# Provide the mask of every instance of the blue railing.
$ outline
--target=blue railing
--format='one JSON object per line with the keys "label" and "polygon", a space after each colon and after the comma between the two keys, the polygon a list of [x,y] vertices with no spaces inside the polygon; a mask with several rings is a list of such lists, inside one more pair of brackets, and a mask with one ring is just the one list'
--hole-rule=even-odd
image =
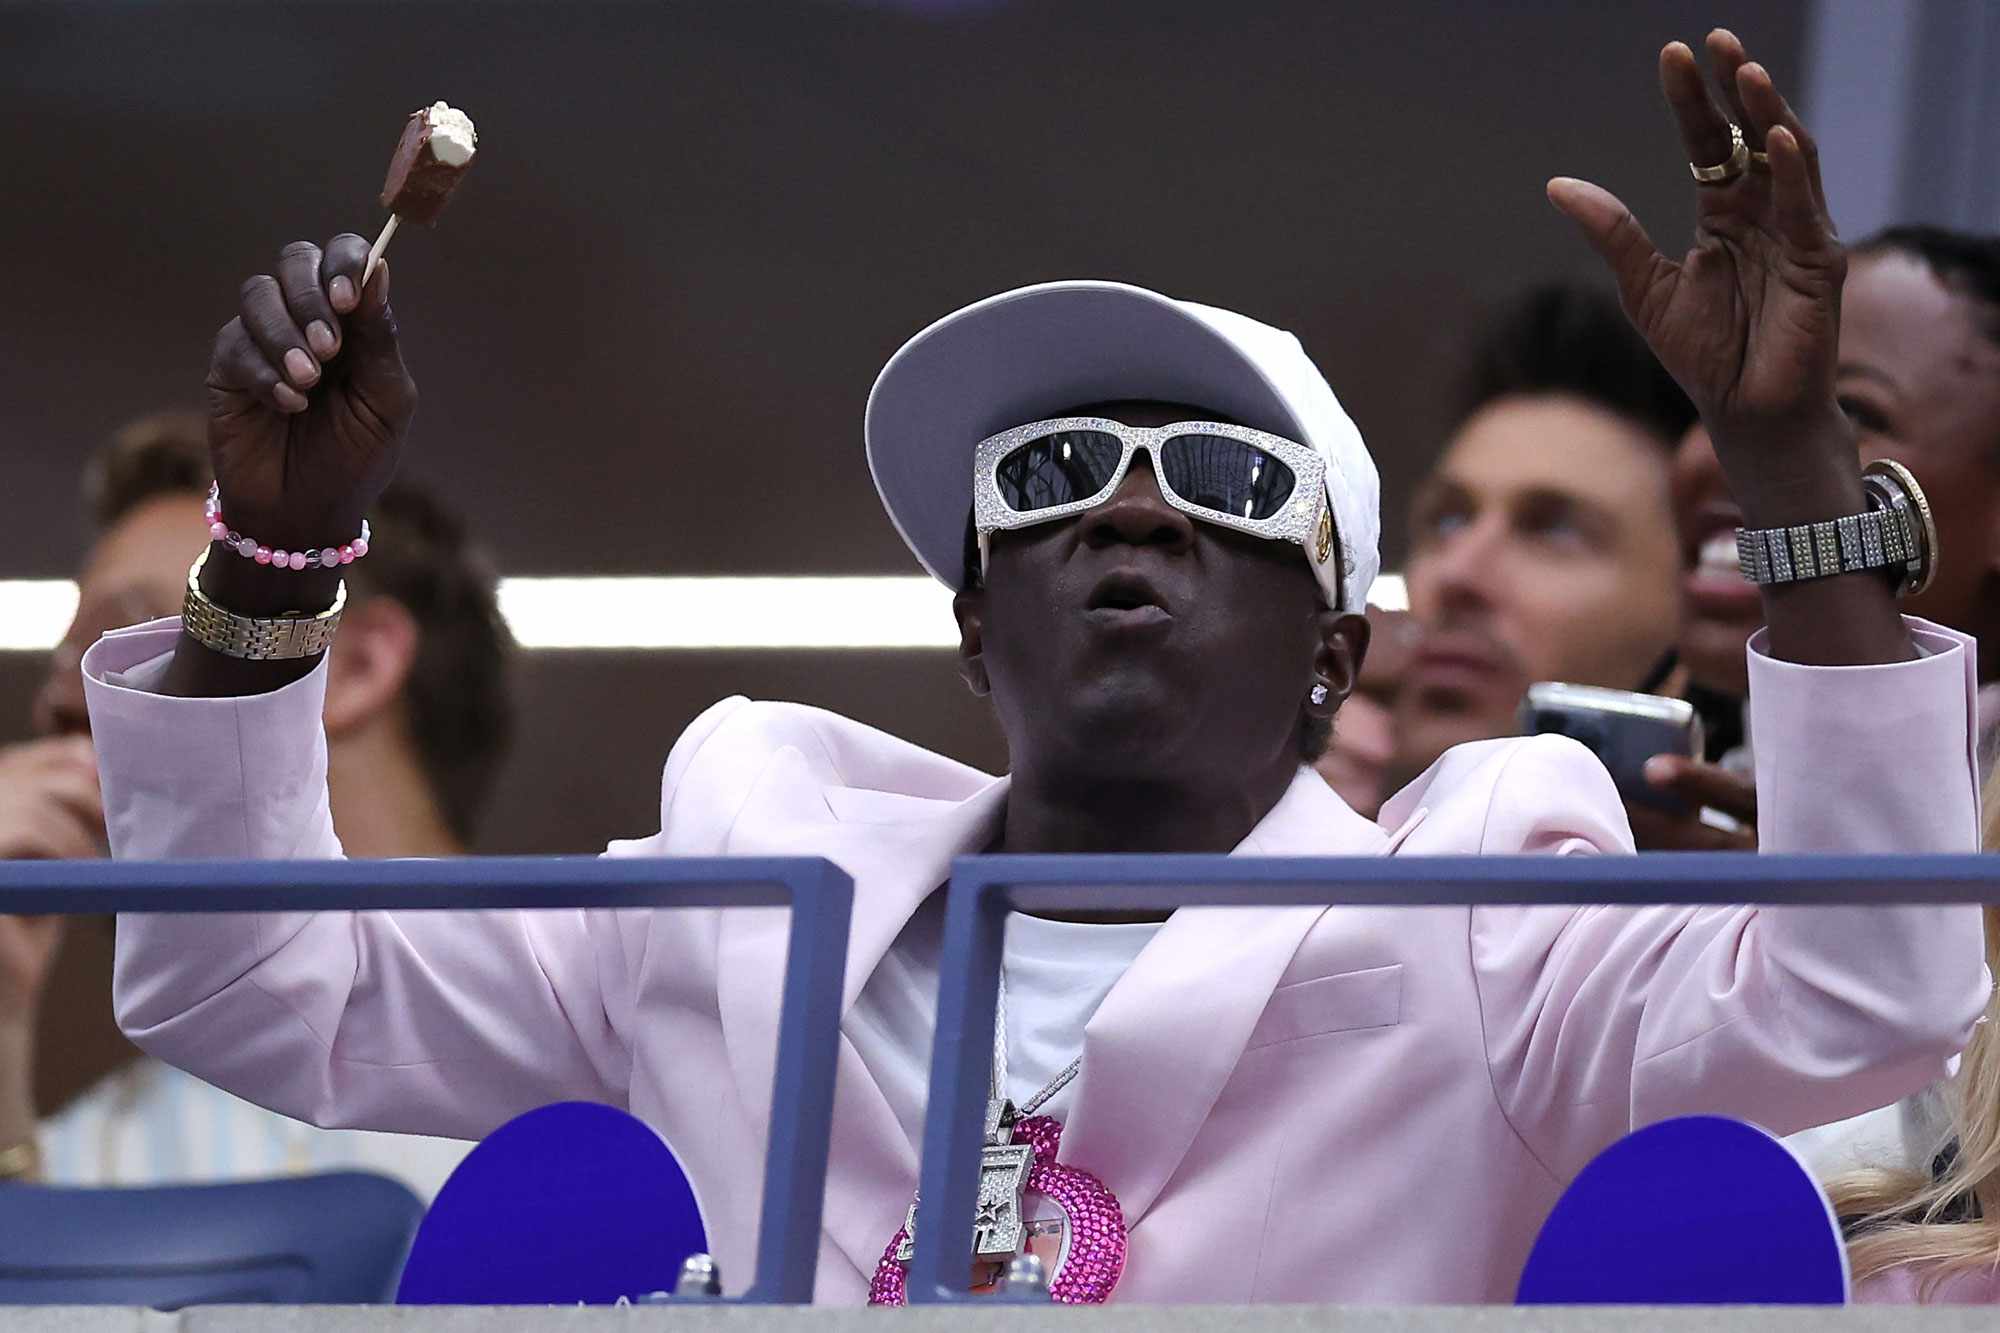
{"label": "blue railing", "polygon": [[792,1112],[772,1119],[767,1155],[754,1280],[741,1299],[747,1303],[809,1303],[818,1256],[852,888],[850,878],[821,858],[603,858],[591,857],[373,861],[0,863],[0,914],[355,910],[789,907],[788,957],[783,981],[773,1103]]}
{"label": "blue railing", "polygon": [[[1657,904],[1870,905],[2000,901],[2000,859],[1975,856],[1781,856],[1695,854],[1618,857],[1245,858],[1217,856],[1113,857],[966,857],[955,862],[945,920],[938,1021],[923,1147],[921,1193],[926,1202],[907,1289],[915,1302],[961,1302],[970,1248],[1004,919],[1010,910],[1156,911],[1182,906],[1400,906]],[[391,861],[0,863],[0,914],[381,909],[788,907],[792,910],[772,1105],[790,1109],[771,1124],[755,1278],[745,1302],[808,1302],[817,1261],[852,884],[838,868],[821,859],[664,859],[591,857]]]}

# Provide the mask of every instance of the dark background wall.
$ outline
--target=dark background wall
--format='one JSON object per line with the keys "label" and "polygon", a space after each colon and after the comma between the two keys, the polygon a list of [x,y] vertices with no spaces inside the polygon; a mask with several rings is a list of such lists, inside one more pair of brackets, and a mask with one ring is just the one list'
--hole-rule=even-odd
{"label": "dark background wall", "polygon": [[[1482,309],[1530,279],[1597,270],[1541,193],[1550,173],[1582,174],[1619,190],[1667,245],[1685,239],[1690,186],[1653,78],[1657,48],[1676,35],[1696,42],[1718,11],[1679,0],[1347,4],[1316,0],[996,0],[952,3],[742,0],[683,4],[0,4],[6,209],[0,211],[1,577],[65,577],[86,545],[73,500],[79,459],[127,416],[197,399],[208,343],[243,277],[267,266],[285,240],[379,226],[374,194],[403,115],[439,97],[470,110],[482,131],[480,164],[436,233],[405,233],[396,244],[397,303],[423,396],[413,469],[450,490],[515,573],[912,572],[861,463],[860,410],[875,370],[904,337],[949,308],[1004,287],[1063,276],[1117,277],[1241,309],[1298,332],[1371,440],[1386,476],[1391,566],[1401,551],[1401,502],[1438,438],[1453,355]],[[536,654],[524,675],[529,721],[483,850],[579,850],[652,829],[660,758],[691,715],[729,691],[820,702],[993,767],[1005,763],[996,734],[937,652],[897,654]],[[1727,17],[1782,81],[1799,66],[1806,0],[1744,0]],[[0,741],[21,734],[37,657],[0,653]]]}

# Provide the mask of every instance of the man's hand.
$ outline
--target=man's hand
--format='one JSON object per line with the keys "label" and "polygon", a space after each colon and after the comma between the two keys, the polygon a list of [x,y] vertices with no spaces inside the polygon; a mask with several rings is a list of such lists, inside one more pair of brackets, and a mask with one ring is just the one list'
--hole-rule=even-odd
{"label": "man's hand", "polygon": [[24,743],[0,749],[0,860],[101,858],[106,855],[106,834],[95,760],[88,738],[62,737]]}
{"label": "man's hand", "polygon": [[283,248],[273,273],[252,276],[239,289],[239,315],[219,330],[207,379],[211,449],[224,514],[233,527],[269,546],[298,551],[351,541],[368,507],[388,484],[416,406],[416,388],[401,358],[394,317],[388,304],[389,272],[385,263],[362,290],[368,243],[356,234],[342,234],[321,246],[298,240]]}
{"label": "man's hand", "polygon": [[[1646,763],[1645,778],[1652,787],[1680,798],[1690,808],[1686,814],[1673,814],[1652,806],[1628,803],[1628,812],[1637,847],[1643,851],[1757,851],[1755,781],[1722,767],[1675,755],[1657,755]],[[1734,831],[1703,823],[1696,812],[1705,807],[1729,817],[1741,826]]]}
{"label": "man's hand", "polygon": [[[1815,144],[1761,65],[1749,62],[1739,40],[1718,29],[1706,43],[1729,114],[1726,118],[1687,45],[1672,43],[1660,54],[1660,80],[1690,163],[1707,166],[1730,159],[1732,119],[1752,150],[1767,155],[1768,167],[1753,164],[1727,183],[1695,185],[1696,244],[1678,264],[1662,256],[1627,207],[1600,187],[1559,177],[1548,186],[1552,202],[1579,225],[1613,271],[1626,311],[1665,367],[1695,401],[1716,437],[1719,453],[1736,426],[1760,430],[1796,423],[1810,430],[1799,432],[1850,473],[1857,469],[1851,436],[1825,441],[1816,428],[1839,417],[1833,390],[1845,256],[1826,210]],[[1722,456],[1734,493],[1746,509],[1788,469],[1758,465],[1776,460]]]}
{"label": "man's hand", "polygon": [[[299,240],[283,248],[274,272],[248,278],[239,290],[239,313],[216,336],[208,375],[209,439],[224,522],[266,547],[299,552],[353,541],[368,510],[393,477],[416,406],[417,390],[400,354],[396,322],[388,301],[390,267],[381,262],[364,288],[368,243],[356,234],[341,234],[324,246]],[[202,592],[230,613],[259,617],[316,613],[332,605],[341,576],[337,569],[276,570],[228,553],[208,560],[201,575]],[[314,658],[258,662],[222,656],[184,635],[159,689],[174,696],[208,697],[259,693],[280,687],[313,669]]]}
{"label": "man's hand", "polygon": [[[1750,61],[1736,36],[1719,28],[1706,41],[1718,84],[1712,92],[1688,46],[1673,42],[1660,55],[1659,77],[1689,163],[1714,168],[1732,159],[1732,122],[1755,157],[1727,181],[1695,184],[1696,242],[1679,263],[1663,257],[1626,206],[1599,186],[1561,177],[1548,184],[1550,201],[1578,224],[1615,276],[1625,310],[1658,359],[1696,403],[1748,527],[1767,528],[1836,519],[1865,509],[1855,438],[1833,393],[1846,259],[1826,207],[1815,143],[1762,66]],[[1811,665],[1839,665],[1907,661],[1915,652],[1886,580],[1875,574],[1857,573],[1764,589],[1772,655]]]}

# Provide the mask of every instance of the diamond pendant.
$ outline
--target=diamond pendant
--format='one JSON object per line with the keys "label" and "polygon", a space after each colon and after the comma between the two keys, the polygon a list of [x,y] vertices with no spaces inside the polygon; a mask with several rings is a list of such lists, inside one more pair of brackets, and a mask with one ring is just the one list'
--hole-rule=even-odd
{"label": "diamond pendant", "polygon": [[981,1170],[974,1222],[973,1259],[980,1262],[1006,1262],[1019,1253],[1025,1241],[1023,1198],[1035,1153],[1029,1144],[986,1145],[981,1152]]}
{"label": "diamond pendant", "polygon": [[[1033,1160],[1033,1149],[1027,1145],[1008,1142],[1016,1116],[1012,1103],[1003,1099],[987,1102],[980,1174],[976,1203],[972,1256],[974,1262],[1003,1263],[1015,1257],[1025,1244],[1026,1226],[1023,1215],[1023,1197]],[[913,1258],[918,1204],[914,1198],[907,1212],[901,1236],[893,1254],[896,1261],[907,1265]]]}
{"label": "diamond pendant", "polygon": [[[1061,1260],[1050,1276],[1049,1299],[1063,1304],[1097,1304],[1106,1301],[1122,1275],[1128,1244],[1122,1209],[1113,1193],[1092,1173],[1057,1162],[1062,1125],[1051,1117],[1035,1116],[1011,1125],[1008,1144],[989,1143],[983,1150],[978,1220],[975,1224],[975,1250],[983,1263],[1010,1258],[1027,1240],[1020,1185],[1037,1192],[1061,1210],[1065,1234]],[[886,1247],[870,1285],[870,1305],[905,1305],[907,1266],[913,1256],[917,1204],[913,1200],[904,1223]],[[997,1215],[988,1221],[989,1180],[996,1199],[1004,1199],[1007,1216],[1011,1218],[1014,1250],[990,1254],[979,1248],[984,1239],[1000,1240],[1002,1219]],[[1002,1152],[1026,1152],[1025,1180],[1018,1183],[1009,1157],[1005,1166],[987,1154]],[[989,1108],[989,1125],[1012,1118],[1004,1110],[997,1119]]]}

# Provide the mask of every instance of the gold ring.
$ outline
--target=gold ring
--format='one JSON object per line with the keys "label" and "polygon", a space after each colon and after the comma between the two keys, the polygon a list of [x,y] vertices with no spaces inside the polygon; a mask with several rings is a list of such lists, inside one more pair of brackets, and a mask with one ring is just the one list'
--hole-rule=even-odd
{"label": "gold ring", "polygon": [[1768,152],[1752,150],[1748,155],[1750,167],[1755,170],[1770,170]]}
{"label": "gold ring", "polygon": [[1727,184],[1743,174],[1753,157],[1739,126],[1731,123],[1730,130],[1732,144],[1729,156],[1723,163],[1711,166],[1701,166],[1690,162],[1689,167],[1694,179],[1701,184]]}

